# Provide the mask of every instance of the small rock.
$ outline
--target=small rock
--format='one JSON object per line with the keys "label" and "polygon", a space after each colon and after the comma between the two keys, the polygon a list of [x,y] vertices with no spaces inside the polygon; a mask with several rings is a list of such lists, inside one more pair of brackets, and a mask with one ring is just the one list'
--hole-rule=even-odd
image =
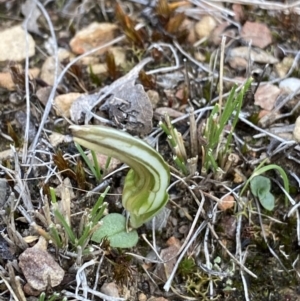
{"label": "small rock", "polygon": [[[27,116],[25,112],[21,111],[17,111],[15,114],[15,120],[18,127],[24,132],[26,128],[27,118]],[[36,135],[37,130],[32,120],[29,120],[28,140],[30,142],[32,142],[34,139]]]}
{"label": "small rock", "polygon": [[235,15],[234,16],[234,20],[241,23],[241,21],[243,21],[245,17],[244,10],[243,11],[243,6],[240,4],[233,4],[232,7],[232,9]]}
{"label": "small rock", "polygon": [[24,293],[29,296],[34,296],[36,297],[40,295],[41,293],[41,291],[33,289],[29,284],[30,283],[26,283],[23,287]]}
{"label": "small rock", "polygon": [[178,232],[181,234],[185,234],[186,235],[187,234],[189,230],[189,226],[185,225],[181,226],[178,230]]}
{"label": "small rock", "polygon": [[186,218],[186,215],[189,215],[188,211],[189,213],[189,211],[187,207],[182,207],[178,210],[178,214],[181,219],[184,218]]}
{"label": "small rock", "polygon": [[194,58],[198,61],[201,62],[205,62],[206,58],[204,54],[203,54],[199,51],[198,51],[194,54]]}
{"label": "small rock", "polygon": [[0,62],[9,61],[21,61],[25,59],[27,54],[31,58],[35,53],[35,43],[31,35],[27,33],[27,38],[28,44],[27,48],[28,50],[26,54],[26,34],[25,30],[20,26],[22,25],[18,25],[5,30],[0,33]]}
{"label": "small rock", "polygon": [[195,31],[198,38],[201,39],[210,35],[212,31],[217,25],[217,24],[216,20],[212,17],[208,15],[206,16],[204,16],[200,21],[195,24]]}
{"label": "small rock", "polygon": [[124,47],[110,47],[109,50],[113,55],[115,60],[116,65],[124,67],[126,64],[126,51]]}
{"label": "small rock", "polygon": [[290,77],[292,78],[289,78],[285,79],[280,82],[279,87],[280,88],[287,92],[296,92],[299,88],[300,90],[300,79]]}
{"label": "small rock", "polygon": [[223,229],[224,233],[228,238],[233,239],[235,236],[236,232],[237,220],[235,216],[225,215],[224,217],[223,215],[219,223],[221,229]]}
{"label": "small rock", "polygon": [[118,298],[119,297],[118,286],[113,282],[109,282],[111,283],[104,283],[102,286],[100,290],[102,293],[108,295],[106,296],[114,297]]}
{"label": "small rock", "polygon": [[[271,125],[272,124],[279,118],[280,114],[278,111],[269,111],[261,110],[264,112],[260,112],[263,114],[259,114],[259,118],[258,125],[262,127],[263,128],[265,128]],[[266,113],[268,114],[265,114]]]}
{"label": "small rock", "polygon": [[247,60],[243,58],[239,57],[234,57],[229,59],[229,63],[230,67],[236,70],[243,70],[247,68],[248,64]]}
{"label": "small rock", "polygon": [[164,263],[158,264],[154,272],[158,277],[164,281],[169,277],[174,267],[176,262],[176,258],[178,254],[178,252],[180,248],[180,242],[176,239],[173,237],[168,240],[168,245],[170,246],[166,248],[162,250],[161,249],[160,255]]}
{"label": "small rock", "polygon": [[[126,58],[125,49],[120,47],[112,47],[108,50],[113,54],[115,61],[116,65],[124,67],[126,64]],[[87,72],[90,73],[91,73],[91,68],[93,72],[95,74],[102,74],[107,73],[107,64],[105,63],[95,63],[93,64],[89,64],[89,66],[87,68]]]}
{"label": "small rock", "polygon": [[63,279],[64,275],[64,271],[47,251],[37,248],[33,247],[25,250],[19,257],[19,265],[29,285],[34,289],[39,291],[43,291],[49,286],[54,287],[60,284]]}
{"label": "small rock", "polygon": [[97,75],[106,74],[107,72],[107,65],[104,63],[98,63],[87,67],[87,72],[90,74],[92,70],[92,73]]}
{"label": "small rock", "polygon": [[185,88],[180,88],[176,91],[175,96],[175,97],[181,101],[181,103],[185,103],[187,98],[187,89]]}
{"label": "small rock", "polygon": [[156,108],[160,98],[159,95],[159,93],[155,90],[149,90],[146,92],[148,96],[153,108]]}
{"label": "small rock", "polygon": [[179,30],[186,30],[188,33],[187,42],[190,44],[194,44],[197,40],[197,39],[194,26],[194,22],[186,18],[182,23],[180,26]]}
{"label": "small rock", "polygon": [[145,223],[147,229],[151,229],[153,228],[152,223],[154,219],[154,226],[155,230],[159,231],[163,231],[161,230],[166,227],[171,211],[169,208],[164,207],[162,210],[160,210],[158,214],[150,220],[149,221]]}
{"label": "small rock", "polygon": [[97,57],[90,56],[86,56],[82,58],[81,58],[78,63],[80,64],[89,66],[92,65],[92,66],[99,63],[99,58]]}
{"label": "small rock", "polygon": [[0,87],[1,87],[7,90],[12,91],[16,90],[16,87],[12,79],[10,72],[1,72],[0,75]]}
{"label": "small rock", "polygon": [[19,105],[23,104],[25,101],[24,97],[18,93],[17,92],[14,92],[10,93],[9,97],[9,101],[13,104],[18,106]]}
{"label": "small rock", "polygon": [[[107,162],[108,158],[109,157],[102,154],[98,153],[96,155],[97,161],[102,170],[104,170],[105,169],[105,172],[109,173],[116,169],[117,167],[120,163],[120,161],[112,157],[111,157],[109,165],[107,169],[106,170],[105,167]],[[87,156],[91,161],[92,159],[92,154],[90,154]]]}
{"label": "small rock", "polygon": [[36,93],[36,95],[40,102],[41,102],[45,107],[47,103],[52,90],[52,86],[46,86],[48,87],[43,87],[38,89]]}
{"label": "small rock", "polygon": [[63,143],[70,143],[72,138],[70,137],[72,136],[68,136],[55,132],[54,132],[50,135],[49,136],[49,141],[52,147],[53,145],[54,149],[56,147],[60,144]]}
{"label": "small rock", "polygon": [[247,21],[242,28],[241,33],[241,37],[247,42],[252,41],[252,45],[261,48],[265,48],[272,43],[272,37],[271,33],[269,29],[265,24],[256,22],[251,22]]}
{"label": "small rock", "polygon": [[41,12],[35,1],[30,0],[26,0],[24,4],[21,5],[21,9],[22,13],[26,18],[24,18],[23,25],[23,26],[27,25],[27,28],[29,32],[35,33],[39,35],[43,35],[42,34],[39,29],[37,21],[39,18],[41,14]]}
{"label": "small rock", "polygon": [[[51,57],[49,57],[45,60],[41,69],[41,76],[40,74],[41,79],[47,83],[49,85],[53,85],[54,83],[55,77],[54,79],[55,71],[55,59],[52,55]],[[58,61],[60,62],[66,59],[70,59],[71,57],[71,53],[63,49],[59,49],[58,56]],[[58,66],[58,73],[57,75],[58,77],[62,70],[62,67],[60,66]]]}
{"label": "small rock", "polygon": [[147,297],[144,293],[140,293],[138,296],[138,301],[147,301]]}
{"label": "small rock", "polygon": [[278,63],[275,65],[275,69],[277,73],[280,78],[284,78],[290,69],[293,63],[294,59],[291,57],[286,57],[284,58],[283,58],[282,62]]}
{"label": "small rock", "polygon": [[160,118],[160,117],[165,115],[166,113],[171,119],[180,117],[184,115],[185,114],[174,109],[167,107],[160,107],[155,110],[155,118],[156,116],[159,120]]}
{"label": "small rock", "polygon": [[69,93],[60,95],[56,97],[55,98],[53,104],[54,107],[58,116],[61,116],[70,117],[70,109],[74,101],[83,94],[73,92],[75,93]]}
{"label": "small rock", "polygon": [[[12,78],[11,73],[12,72],[1,72],[0,75],[0,87],[4,88],[10,91],[14,91],[18,88],[15,84]],[[40,71],[39,68],[31,68],[33,69],[29,69],[29,75],[30,79],[35,78],[39,75]],[[22,71],[22,68],[20,68],[20,72],[24,73],[25,75],[25,71]]]}
{"label": "small rock", "polygon": [[175,247],[179,250],[181,246],[180,241],[175,237],[174,236],[170,237],[167,241],[167,245],[170,246],[177,246]]}
{"label": "small rock", "polygon": [[228,22],[223,22],[215,28],[214,29],[211,34],[210,37],[210,41],[212,41],[214,45],[218,46],[221,44],[222,36],[225,35],[226,37],[226,43],[228,43],[231,39],[231,38],[235,37],[236,33],[236,29],[231,29],[233,28],[227,29],[227,28],[231,24]]}
{"label": "small rock", "polygon": [[260,85],[256,92],[254,96],[255,100],[255,105],[259,106],[263,109],[270,111],[273,109],[276,102],[277,98],[281,91],[277,86],[271,84],[267,84],[265,85]]}
{"label": "small rock", "polygon": [[[79,31],[75,36],[70,42],[70,46],[73,52],[77,54],[82,54],[88,51],[105,44],[114,39],[116,30],[118,29],[117,25],[110,23],[100,23],[94,22],[87,27]],[[100,49],[97,53],[98,55],[105,53],[108,49],[108,47],[104,47],[106,48]]]}
{"label": "small rock", "polygon": [[148,301],[168,301],[170,300],[163,298],[165,297],[150,297],[152,298],[148,299]]}
{"label": "small rock", "polygon": [[250,59],[254,62],[266,64],[274,64],[278,63],[278,59],[264,51],[258,48],[253,49],[249,50],[249,48],[245,46],[240,46],[242,47],[237,47],[230,50],[228,53],[226,60],[228,60],[231,67],[235,69],[239,69],[241,68],[245,69],[248,65],[248,60],[249,52],[250,50]]}
{"label": "small rock", "polygon": [[227,195],[227,196],[220,199],[220,202],[218,202],[218,208],[223,211],[228,210],[226,209],[230,209],[235,205],[235,201],[233,196],[231,195]]}
{"label": "small rock", "polygon": [[299,143],[300,141],[300,116],[296,119],[295,126],[293,133],[293,136],[295,140]]}

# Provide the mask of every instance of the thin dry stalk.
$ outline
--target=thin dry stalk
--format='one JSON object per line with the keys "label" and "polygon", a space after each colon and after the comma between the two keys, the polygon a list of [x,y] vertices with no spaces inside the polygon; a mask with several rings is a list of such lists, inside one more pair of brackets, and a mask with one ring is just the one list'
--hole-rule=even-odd
{"label": "thin dry stalk", "polygon": [[226,36],[222,36],[221,46],[220,61],[220,65],[219,76],[220,74],[219,83],[219,114],[221,115],[223,103],[223,96],[222,98],[223,90],[223,85],[224,67],[224,56],[225,52]]}
{"label": "thin dry stalk", "polygon": [[8,262],[7,265],[8,271],[9,273],[10,283],[14,293],[13,295],[16,296],[17,294],[17,299],[15,300],[22,301],[26,301],[26,298],[23,291],[22,287],[20,283],[20,278],[15,275],[13,266],[12,266],[11,262]]}
{"label": "thin dry stalk", "polygon": [[191,157],[194,158],[198,156],[198,139],[197,130],[197,126],[195,118],[194,109],[191,105],[190,107],[189,113],[190,131],[190,137],[191,153]]}
{"label": "thin dry stalk", "polygon": [[19,299],[16,294],[14,290],[7,279],[6,278],[3,274],[4,273],[0,272],[0,276],[2,280],[6,286],[6,287],[9,291],[13,297],[15,301],[21,301],[25,300],[26,301],[26,299]]}

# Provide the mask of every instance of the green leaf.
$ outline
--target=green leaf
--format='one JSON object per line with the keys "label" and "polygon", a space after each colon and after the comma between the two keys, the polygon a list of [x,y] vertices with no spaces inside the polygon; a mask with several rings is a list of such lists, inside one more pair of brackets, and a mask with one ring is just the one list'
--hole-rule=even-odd
{"label": "green leaf", "polygon": [[275,204],[275,200],[274,196],[270,193],[271,186],[271,182],[268,178],[261,176],[256,176],[251,179],[250,184],[250,189],[254,196],[258,197],[259,200],[261,204],[265,209],[270,211],[274,209]]}
{"label": "green leaf", "polygon": [[110,242],[110,246],[117,248],[130,248],[136,245],[138,241],[138,235],[136,230],[132,230],[131,232],[126,232],[126,219],[123,215],[115,213],[111,213],[103,218],[101,221],[103,222],[102,226],[94,233],[91,239],[93,241],[100,243],[102,239],[106,237]]}
{"label": "green leaf", "polygon": [[[251,176],[246,182],[240,194],[241,195],[243,195],[244,192],[248,186],[251,181],[256,177],[268,171],[273,169],[278,171],[281,176],[283,180],[284,186],[284,188],[287,194],[289,194],[289,181],[287,176],[284,170],[279,166],[275,164],[270,164],[266,166],[263,166],[267,159],[265,159],[254,171]],[[287,195],[285,195],[285,201],[286,199],[285,205],[288,206],[289,202],[288,203],[289,200]]]}
{"label": "green leaf", "polygon": [[271,211],[274,209],[275,205],[275,199],[273,195],[269,192],[267,192],[263,197],[259,197],[259,200],[261,204],[266,210]]}
{"label": "green leaf", "polygon": [[261,176],[256,176],[250,181],[250,185],[251,191],[253,194],[253,195],[257,197],[262,196],[267,192],[269,192],[271,187],[271,184],[269,179],[265,177]]}

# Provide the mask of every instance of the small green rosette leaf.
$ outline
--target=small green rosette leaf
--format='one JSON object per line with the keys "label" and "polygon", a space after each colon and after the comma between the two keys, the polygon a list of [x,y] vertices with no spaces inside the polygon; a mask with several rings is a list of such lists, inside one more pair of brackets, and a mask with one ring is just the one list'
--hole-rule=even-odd
{"label": "small green rosette leaf", "polygon": [[138,240],[138,235],[136,230],[133,230],[127,233],[126,230],[126,218],[120,214],[112,213],[104,217],[101,221],[103,223],[101,226],[93,235],[91,239],[93,241],[100,243],[102,239],[107,238],[110,242],[110,246],[116,248],[129,248],[133,247],[137,244]]}
{"label": "small green rosette leaf", "polygon": [[250,182],[250,189],[254,196],[258,197],[259,200],[262,206],[267,210],[271,211],[274,209],[275,205],[275,200],[274,196],[270,193],[271,186],[271,182],[268,178],[261,176],[255,176]]}

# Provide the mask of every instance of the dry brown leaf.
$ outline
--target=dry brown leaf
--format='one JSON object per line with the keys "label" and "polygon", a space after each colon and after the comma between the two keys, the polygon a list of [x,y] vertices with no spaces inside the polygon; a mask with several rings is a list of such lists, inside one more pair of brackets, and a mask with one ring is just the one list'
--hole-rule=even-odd
{"label": "dry brown leaf", "polygon": [[136,134],[148,134],[152,129],[153,108],[148,96],[144,89],[142,85],[139,84],[135,85],[124,85],[114,91],[112,96],[99,108],[104,111],[108,111],[110,119],[120,128],[126,128],[129,133]]}

